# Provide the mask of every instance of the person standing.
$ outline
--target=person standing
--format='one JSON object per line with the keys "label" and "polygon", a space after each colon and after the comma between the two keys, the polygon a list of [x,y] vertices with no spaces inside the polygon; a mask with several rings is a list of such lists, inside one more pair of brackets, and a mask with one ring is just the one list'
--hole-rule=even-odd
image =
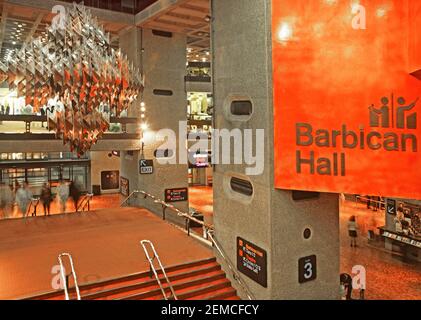
{"label": "person standing", "polygon": [[6,205],[5,194],[5,190],[7,187],[2,183],[0,183],[0,207],[1,215],[2,213],[1,219],[5,219],[6,217]]}
{"label": "person standing", "polygon": [[349,219],[348,224],[348,230],[349,236],[351,240],[351,247],[357,247],[357,241],[356,243],[357,235],[357,231],[358,227],[357,225],[355,216],[351,216]]}
{"label": "person standing", "polygon": [[367,209],[370,209],[371,207],[371,197],[369,196],[367,196]]}
{"label": "person standing", "polygon": [[67,201],[69,197],[70,192],[68,184],[62,180],[61,181],[57,187],[57,191],[60,202],[61,208],[61,213],[65,213],[66,211],[66,207]]}
{"label": "person standing", "polygon": [[80,192],[76,184],[72,181],[70,184],[70,195],[72,198],[74,203],[75,211],[78,212],[78,205],[80,197]]}
{"label": "person standing", "polygon": [[16,193],[16,201],[21,212],[22,212],[23,218],[26,218],[29,205],[32,199],[32,194],[29,189],[28,185],[25,181],[22,185],[18,185],[18,189]]}
{"label": "person standing", "polygon": [[44,214],[45,216],[50,215],[50,210],[52,198],[52,194],[50,186],[49,187],[48,183],[44,183],[41,193],[41,201],[43,205],[44,210]]}

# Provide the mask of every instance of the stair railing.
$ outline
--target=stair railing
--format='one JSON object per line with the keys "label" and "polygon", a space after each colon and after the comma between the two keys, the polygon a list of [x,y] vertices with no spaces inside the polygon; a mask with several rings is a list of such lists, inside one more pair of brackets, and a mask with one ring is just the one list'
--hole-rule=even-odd
{"label": "stair railing", "polygon": [[214,247],[218,252],[220,256],[224,261],[230,270],[232,274],[233,278],[241,287],[246,294],[248,299],[251,300],[255,300],[255,298],[251,292],[246,284],[245,284],[240,276],[231,262],[227,257],[225,253],[214,236],[213,231],[209,230],[208,231],[208,237],[212,243]]}
{"label": "stair railing", "polygon": [[[150,266],[150,273],[151,278],[153,273],[156,279],[165,300],[169,300],[170,297],[174,298],[174,300],[178,300],[176,294],[172,285],[169,279],[158,255],[152,242],[148,240],[143,240],[140,242],[143,248],[145,254]],[[159,266],[170,289],[172,296],[167,297],[167,295],[164,288],[158,275],[158,273],[154,265],[154,262],[155,258],[159,265]],[[150,256],[147,246],[148,244],[152,250],[153,254],[153,257]]]}
{"label": "stair railing", "polygon": [[[63,253],[58,256],[58,260],[60,265],[60,269],[61,277],[63,282],[63,286],[65,294],[65,298],[66,300],[70,300],[69,293],[69,280],[70,276],[73,276],[75,287],[77,298],[77,300],[81,300],[81,298],[78,284],[77,280],[77,276],[74,267],[74,265],[72,257],[69,253]],[[71,273],[67,274],[66,273],[63,261],[63,257],[67,257],[69,261],[71,269]]]}
{"label": "stair railing", "polygon": [[161,205],[162,209],[162,214],[163,220],[166,220],[167,209],[176,213],[178,217],[184,218],[186,222],[185,227],[188,235],[190,236],[190,229],[191,222],[197,223],[203,227],[205,231],[209,230],[213,230],[213,226],[205,223],[205,222],[200,220],[196,218],[190,214],[182,211],[175,207],[174,205],[166,203],[166,202],[156,197],[155,196],[144,191],[134,190],[121,204],[122,208],[129,203],[131,199],[135,198],[139,195],[143,196],[144,199],[150,198],[156,204]]}
{"label": "stair railing", "polygon": [[154,196],[144,191],[135,190],[122,202],[122,206],[128,203],[132,198],[137,197],[138,194],[143,195],[144,199],[150,198],[157,204],[161,204],[163,211],[163,220],[167,219],[166,218],[166,210],[168,209],[178,214],[176,216],[182,217],[186,219],[186,227],[188,235],[190,235],[190,223],[195,222],[203,227],[206,238],[210,240],[209,244],[216,249],[218,253],[230,270],[232,274],[233,278],[240,286],[243,290],[249,300],[255,300],[255,298],[236,270],[236,269],[229,259],[216,239],[214,235],[214,226],[207,224],[203,221],[197,219],[191,215],[187,213],[183,212],[174,206],[165,202]]}
{"label": "stair railing", "polygon": [[87,193],[80,202],[78,206],[77,207],[77,211],[82,211],[82,212],[86,210],[87,208],[87,211],[90,211],[90,203],[93,197],[93,194],[91,193]]}

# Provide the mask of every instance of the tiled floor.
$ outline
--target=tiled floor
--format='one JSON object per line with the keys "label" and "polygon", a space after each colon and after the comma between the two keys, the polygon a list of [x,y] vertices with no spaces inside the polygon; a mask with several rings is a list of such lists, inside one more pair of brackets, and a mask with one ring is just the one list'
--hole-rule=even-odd
{"label": "tiled floor", "polygon": [[[367,282],[366,299],[380,299],[384,300],[393,299],[405,299],[421,300],[421,264],[409,263],[403,262],[399,256],[392,255],[387,251],[377,247],[368,245],[367,234],[369,229],[377,231],[377,227],[384,226],[385,222],[384,212],[380,211],[374,212],[366,208],[366,205],[350,202],[346,202],[341,205],[340,223],[341,245],[341,271],[350,274],[353,266],[358,265],[364,266],[366,270],[366,278]],[[351,248],[347,231],[347,221],[351,215],[355,215],[359,228],[360,235],[357,248]]]}
{"label": "tiled floor", "polygon": [[202,186],[204,187],[189,187],[189,195],[190,207],[195,209],[199,211],[204,214],[205,220],[206,223],[213,224],[213,191],[212,187]]}

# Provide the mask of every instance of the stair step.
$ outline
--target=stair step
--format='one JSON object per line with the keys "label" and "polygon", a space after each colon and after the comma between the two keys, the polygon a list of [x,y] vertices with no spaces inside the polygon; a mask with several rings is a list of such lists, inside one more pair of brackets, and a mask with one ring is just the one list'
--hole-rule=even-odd
{"label": "stair step", "polygon": [[[130,275],[105,280],[92,283],[84,284],[80,284],[79,287],[82,296],[88,294],[95,292],[99,289],[104,290],[115,286],[119,287],[123,284],[137,283],[141,281],[141,279],[149,279],[149,271],[145,271],[143,272],[137,273]],[[168,275],[176,273],[178,271],[183,270],[185,273],[189,270],[194,270],[203,266],[210,265],[217,265],[215,257],[207,259],[187,263],[168,267],[165,269]],[[64,290],[58,290],[25,298],[22,300],[64,300]],[[70,296],[75,295],[75,287],[69,289]],[[157,274],[162,275],[162,271],[160,269]]]}
{"label": "stair step", "polygon": [[[97,292],[90,293],[83,295],[83,299],[89,300],[92,299],[98,299],[104,297],[121,293],[126,293],[130,291],[137,291],[149,287],[153,287],[157,288],[159,287],[155,278],[155,277],[150,278],[149,275],[147,278],[129,282],[130,283],[119,283],[115,285],[110,287],[110,289],[101,290]],[[215,272],[220,272],[221,268],[219,264],[213,263],[207,265],[203,268],[195,269],[185,272],[182,270],[170,273],[167,273],[169,279],[172,284],[176,281],[191,278],[208,274]],[[166,283],[166,279],[162,276],[160,279],[161,282],[165,287]]]}
{"label": "stair step", "polygon": [[[167,267],[166,272],[179,300],[240,300],[235,289],[232,286],[225,273],[214,257],[213,258]],[[160,300],[164,299],[160,288],[155,277],[150,277],[149,271],[147,271],[120,277],[91,283],[79,285],[82,300]],[[24,299],[27,300],[32,299],[45,300],[64,300],[64,290],[45,293]],[[168,297],[172,294],[169,286],[163,276],[161,271],[158,271],[161,282]],[[69,293],[72,299],[75,299],[75,288],[71,288]]]}
{"label": "stair step", "polygon": [[231,287],[227,287],[220,290],[216,290],[211,292],[189,298],[186,300],[225,300],[231,298],[235,298],[237,293],[236,290]]}
{"label": "stair step", "polygon": [[[199,277],[196,279],[189,279],[182,282],[177,282],[173,283],[173,287],[176,293],[178,299],[180,299],[179,295],[197,288],[209,287],[212,283],[216,282],[219,283],[226,280],[225,272],[221,271],[221,272],[211,275],[207,275],[206,277]],[[119,300],[140,300],[144,299],[153,300],[159,300],[163,299],[162,293],[159,287],[155,288],[157,289],[147,291],[137,294],[127,296],[116,299]],[[170,289],[167,285],[164,289],[168,297],[172,291]]]}
{"label": "stair step", "polygon": [[[143,295],[148,296],[153,294],[162,296],[162,293],[158,284],[154,278],[153,280],[144,285],[136,286],[130,286],[122,289],[116,292],[110,292],[109,294],[103,295],[99,297],[87,297],[87,299],[105,299],[110,300],[123,298],[129,296]],[[200,274],[190,277],[186,277],[173,281],[170,280],[173,286],[180,285],[187,283],[199,281],[203,281],[207,277],[214,277],[218,276],[220,277],[225,276],[222,270],[217,270],[206,274]],[[169,287],[165,281],[162,282],[164,289],[167,288],[169,292]]]}

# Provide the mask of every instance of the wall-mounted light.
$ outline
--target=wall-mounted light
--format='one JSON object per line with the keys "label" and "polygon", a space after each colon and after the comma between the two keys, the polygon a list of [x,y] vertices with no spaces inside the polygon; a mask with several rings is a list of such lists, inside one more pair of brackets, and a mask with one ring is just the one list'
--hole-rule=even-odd
{"label": "wall-mounted light", "polygon": [[292,28],[290,24],[286,22],[283,22],[280,26],[277,33],[277,37],[279,41],[288,41],[292,39],[293,33]]}

